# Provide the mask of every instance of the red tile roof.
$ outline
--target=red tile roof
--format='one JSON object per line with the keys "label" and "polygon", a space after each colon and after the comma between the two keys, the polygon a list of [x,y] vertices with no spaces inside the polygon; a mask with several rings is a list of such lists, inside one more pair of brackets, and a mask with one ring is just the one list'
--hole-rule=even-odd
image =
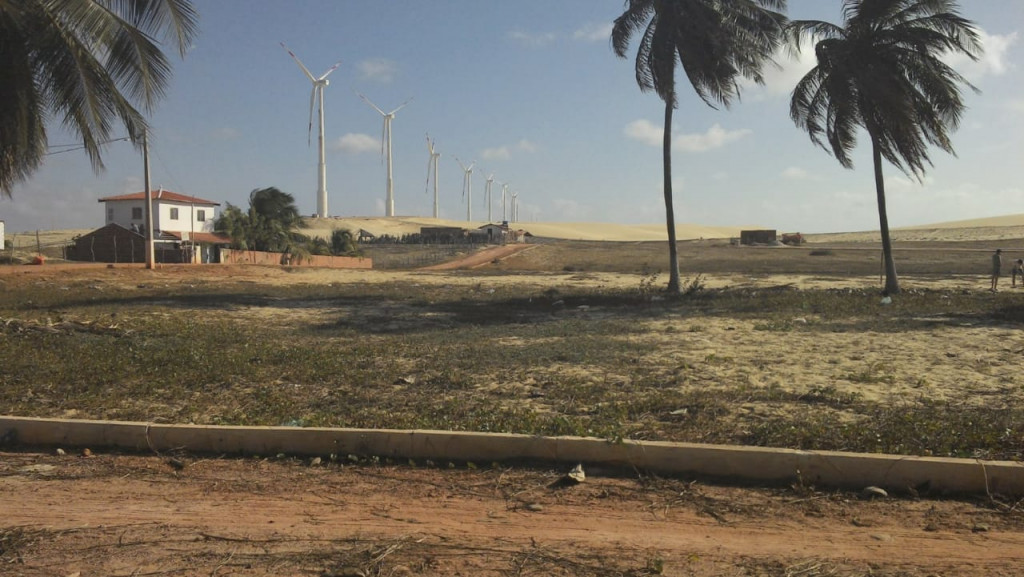
{"label": "red tile roof", "polygon": [[[219,206],[220,203],[174,192],[160,189],[160,190],[150,190],[151,198],[156,199],[182,203],[200,205]],[[145,200],[145,191],[129,194],[100,198],[98,202],[137,200]]]}

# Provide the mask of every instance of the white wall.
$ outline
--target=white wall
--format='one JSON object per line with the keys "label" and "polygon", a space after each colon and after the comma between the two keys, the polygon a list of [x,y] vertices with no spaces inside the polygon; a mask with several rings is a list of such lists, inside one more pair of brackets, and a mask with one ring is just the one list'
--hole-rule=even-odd
{"label": "white wall", "polygon": [[[216,218],[216,207],[204,205],[195,206],[185,203],[171,203],[164,201],[158,201],[157,209],[154,213],[154,226],[157,230],[181,232],[213,232],[214,219]],[[176,221],[171,218],[172,209],[178,209],[178,217]],[[196,220],[200,212],[204,213],[204,221]]]}
{"label": "white wall", "polygon": [[[188,232],[212,232],[216,213],[216,207],[207,205],[195,206],[188,203],[181,203],[156,200],[154,204],[153,220],[155,229],[161,231]],[[145,226],[144,200],[125,200],[123,201],[105,201],[105,224],[116,223],[128,229],[133,225]],[[137,219],[132,219],[132,212],[135,207],[141,210],[143,215]],[[178,220],[172,220],[170,214],[173,208],[178,208]],[[205,212],[205,221],[196,221],[200,211]]]}

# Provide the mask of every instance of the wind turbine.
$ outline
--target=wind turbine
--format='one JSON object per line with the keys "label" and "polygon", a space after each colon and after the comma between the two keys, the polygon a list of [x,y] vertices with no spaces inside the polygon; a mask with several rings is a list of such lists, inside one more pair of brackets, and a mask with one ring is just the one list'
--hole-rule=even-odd
{"label": "wind turbine", "polygon": [[413,98],[408,99],[399,106],[390,112],[386,113],[378,107],[362,94],[359,94],[360,98],[379,113],[381,114],[384,120],[382,134],[382,153],[386,153],[387,176],[386,185],[386,216],[390,217],[394,217],[394,197],[392,171],[392,155],[391,122],[398,111],[406,106]]}
{"label": "wind turbine", "polygon": [[486,181],[485,196],[487,200],[488,223],[493,222],[491,214],[492,200],[491,189],[492,191],[492,184],[494,181],[494,174],[492,173],[488,175]]}
{"label": "wind turbine", "polygon": [[464,172],[464,178],[463,193],[467,201],[467,221],[472,221],[472,204],[471,200],[472,196],[472,174],[475,164],[474,160],[467,168],[456,156],[455,159]]}
{"label": "wind turbine", "polygon": [[324,126],[324,103],[323,99],[324,89],[329,83],[327,76],[340,66],[340,61],[336,63],[318,78],[313,76],[296,55],[282,42],[280,44],[295,61],[307,77],[312,83],[312,88],[310,104],[308,140],[311,140],[311,135],[313,120],[313,109],[315,104],[319,102],[318,168],[317,217],[328,217],[328,200],[326,186],[326,172]]}
{"label": "wind turbine", "polygon": [[434,141],[427,135],[428,148],[430,155],[430,160],[428,161],[427,184],[429,187],[430,178],[432,172],[434,179],[434,191],[433,218],[439,218],[439,206],[438,183],[438,161],[442,153],[435,152]]}
{"label": "wind turbine", "polygon": [[518,193],[514,191],[511,191],[511,210],[512,222],[518,222]]}
{"label": "wind turbine", "polygon": [[502,187],[502,222],[508,222],[508,218],[506,212],[506,196],[509,190],[510,184],[508,183],[500,183]]}

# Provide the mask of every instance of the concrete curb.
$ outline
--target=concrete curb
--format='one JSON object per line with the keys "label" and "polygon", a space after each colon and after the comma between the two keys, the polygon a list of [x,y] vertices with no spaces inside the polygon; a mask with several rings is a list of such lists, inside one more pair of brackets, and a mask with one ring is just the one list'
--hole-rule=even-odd
{"label": "concrete curb", "polygon": [[166,451],[179,446],[195,452],[272,455],[282,452],[291,455],[354,455],[487,463],[514,460],[531,460],[608,465],[652,471],[772,483],[802,482],[819,486],[858,488],[874,485],[898,492],[927,484],[932,492],[1024,495],[1024,464],[1016,462],[814,451],[684,443],[628,441],[613,443],[599,439],[417,430],[402,430],[176,425],[127,422],[47,419],[0,416],[0,438],[13,431],[17,442],[32,445]]}

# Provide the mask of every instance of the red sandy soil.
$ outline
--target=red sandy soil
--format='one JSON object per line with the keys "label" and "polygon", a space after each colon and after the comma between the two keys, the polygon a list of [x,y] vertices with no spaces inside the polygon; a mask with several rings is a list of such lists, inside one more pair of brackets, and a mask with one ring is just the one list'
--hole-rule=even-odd
{"label": "red sandy soil", "polygon": [[420,270],[450,270],[475,268],[507,257],[520,252],[529,248],[532,248],[536,245],[518,244],[507,244],[483,249],[459,259],[421,268]]}
{"label": "red sandy soil", "polygon": [[996,500],[923,500],[893,497],[866,499],[855,493],[818,491],[802,486],[769,489],[721,486],[702,482],[591,470],[584,484],[568,486],[557,483],[565,471],[482,465],[351,463],[286,458],[260,459],[197,458],[193,456],[58,455],[29,452],[0,453],[0,574],[14,576],[277,575],[376,576],[421,575],[620,575],[844,577],[1017,576],[1024,566],[1024,519],[1020,505]]}

